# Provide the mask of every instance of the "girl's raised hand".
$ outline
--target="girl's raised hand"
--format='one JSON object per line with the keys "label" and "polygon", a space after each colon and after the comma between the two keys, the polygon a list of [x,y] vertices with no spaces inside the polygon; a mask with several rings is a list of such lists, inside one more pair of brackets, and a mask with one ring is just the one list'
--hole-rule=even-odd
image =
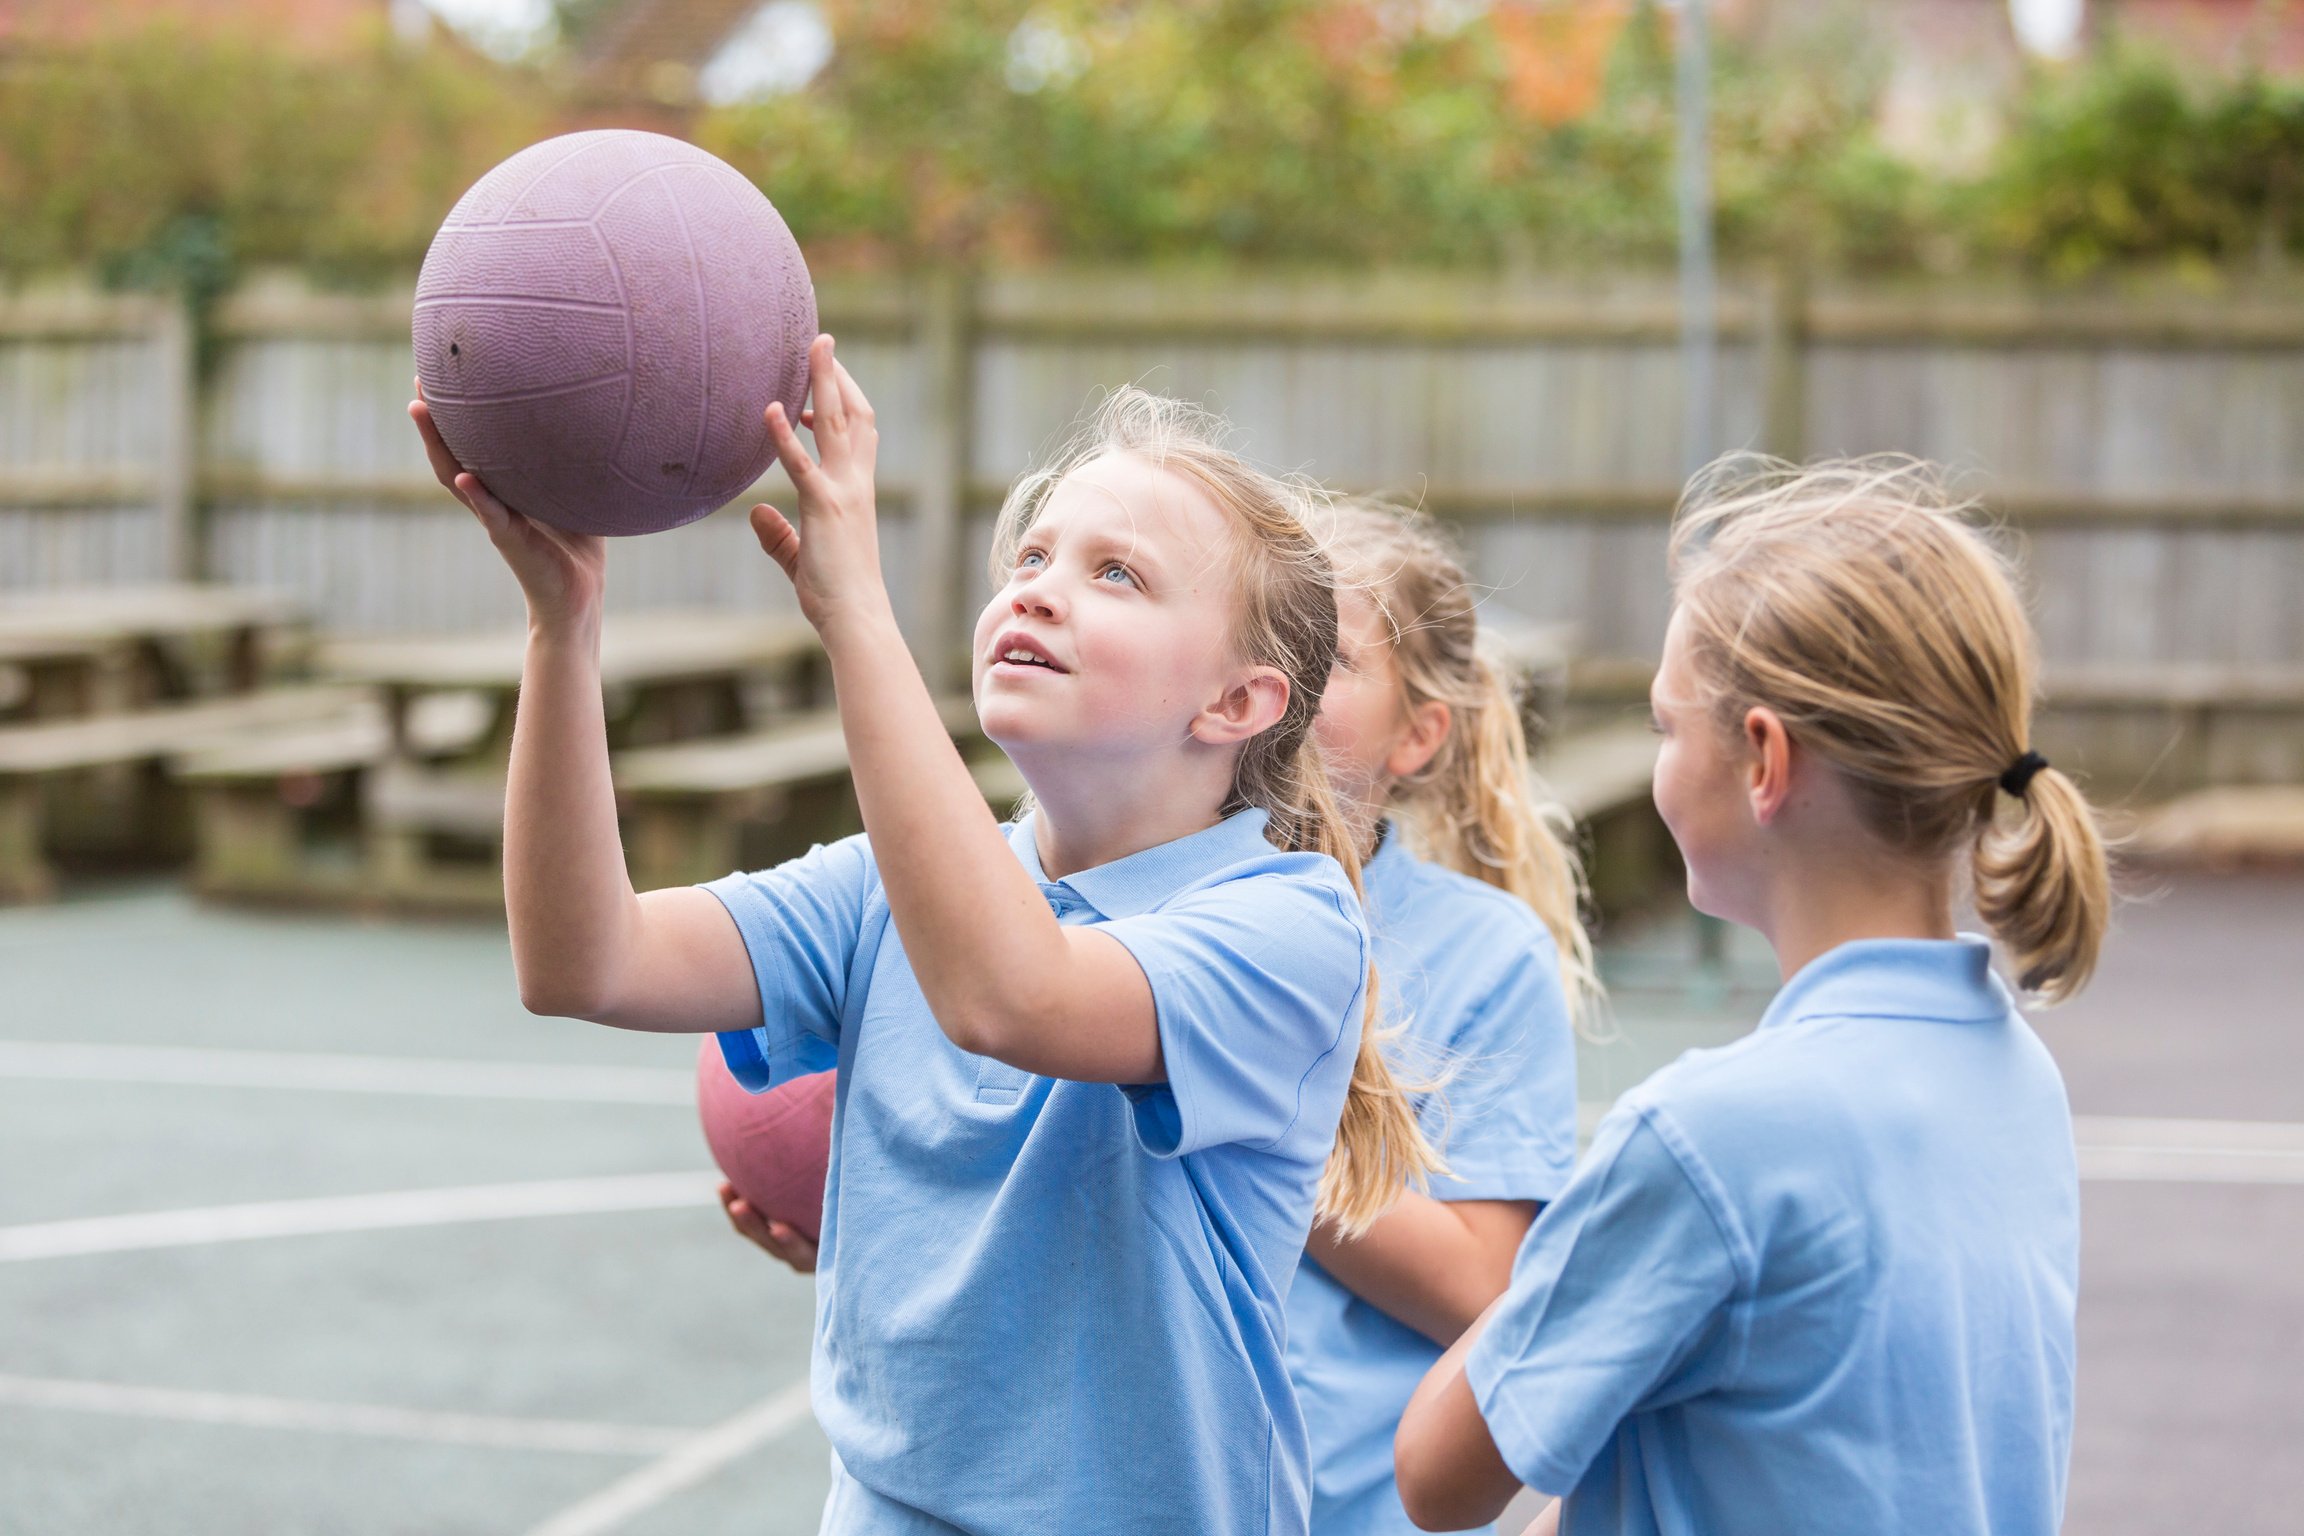
{"label": "girl's raised hand", "polygon": [[817,453],[812,458],[779,403],[770,403],[764,416],[780,462],[797,490],[799,527],[767,503],[753,507],[750,522],[763,548],[792,579],[803,615],[820,631],[842,611],[863,605],[886,608],[887,596],[878,557],[874,481],[877,435],[872,408],[860,388],[834,356],[833,338],[820,334],[810,348],[811,406],[802,421],[814,430]]}
{"label": "girl's raised hand", "polygon": [[417,427],[436,478],[473,513],[520,584],[528,604],[532,621],[550,622],[598,616],[605,588],[604,542],[599,536],[568,532],[523,516],[500,503],[477,477],[464,469],[444,442],[422,396],[421,383],[407,411]]}

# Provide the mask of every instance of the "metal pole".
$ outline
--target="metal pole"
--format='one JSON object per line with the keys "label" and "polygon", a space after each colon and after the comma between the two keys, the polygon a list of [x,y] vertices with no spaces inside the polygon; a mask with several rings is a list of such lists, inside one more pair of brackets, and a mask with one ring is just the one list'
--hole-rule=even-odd
{"label": "metal pole", "polygon": [[1676,59],[1677,179],[1683,395],[1683,470],[1692,474],[1713,456],[1716,333],[1712,203],[1708,147],[1708,92],[1709,54],[1706,11],[1708,0],[1678,0],[1680,26]]}
{"label": "metal pole", "polygon": [[[1684,473],[1692,475],[1714,455],[1716,328],[1712,198],[1709,168],[1708,93],[1709,55],[1706,0],[1678,0],[1679,27],[1676,56],[1677,184],[1683,404],[1682,444]],[[1725,992],[1725,929],[1719,919],[1696,914],[1697,965],[1690,982],[1698,997],[1718,1001]]]}

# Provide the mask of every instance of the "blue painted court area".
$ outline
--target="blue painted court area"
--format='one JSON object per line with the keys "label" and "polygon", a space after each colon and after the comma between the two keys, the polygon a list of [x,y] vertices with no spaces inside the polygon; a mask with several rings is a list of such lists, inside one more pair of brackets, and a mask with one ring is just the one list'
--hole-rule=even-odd
{"label": "blue painted court area", "polygon": [[[816,1530],[827,1453],[805,1405],[811,1287],[731,1236],[718,1210],[689,1087],[695,1043],[529,1017],[517,1004],[501,928],[218,911],[159,884],[92,889],[59,906],[0,911],[0,1532],[118,1535],[267,1531],[778,1536]],[[2182,883],[2127,913],[2104,979],[2081,1005],[2045,1023],[2080,1110],[2086,1204],[2080,1425],[2069,1530],[2089,1536],[2176,1528],[2290,1532],[2304,1503],[2304,1387],[2304,1031],[2297,1030],[2304,880],[2265,878]],[[1729,1038],[1757,1015],[1773,979],[1764,953],[1739,940],[1723,975],[1690,981],[1684,927],[1611,935],[1620,1033],[1583,1058],[1586,1097],[1611,1097],[1684,1048]]]}

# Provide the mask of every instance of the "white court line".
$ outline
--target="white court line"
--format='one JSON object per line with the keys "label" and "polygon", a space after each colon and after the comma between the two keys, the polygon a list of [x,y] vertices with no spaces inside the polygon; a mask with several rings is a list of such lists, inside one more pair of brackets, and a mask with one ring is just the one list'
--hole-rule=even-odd
{"label": "white court line", "polygon": [[691,1442],[697,1431],[683,1428],[428,1411],[362,1404],[320,1402],[244,1394],[136,1386],[102,1382],[0,1375],[0,1406],[64,1410],[193,1423],[384,1437],[473,1447],[638,1457],[659,1456]]}
{"label": "white court line", "polygon": [[[2072,1119],[2080,1179],[2093,1182],[2170,1182],[2218,1184],[2304,1184],[2304,1124],[2287,1122],[2083,1115]],[[1611,1105],[1587,1101],[1579,1106],[1580,1134],[1585,1143]]]}
{"label": "white court line", "polygon": [[653,1210],[715,1204],[718,1175],[703,1169],[690,1171],[400,1191],[171,1210],[0,1227],[0,1262],[202,1245],[263,1238],[353,1232],[530,1217]]}
{"label": "white court line", "polygon": [[2076,1117],[2075,1128],[2081,1178],[2098,1181],[2263,1184],[2304,1184],[2304,1125],[2294,1123],[2126,1117]]}
{"label": "white court line", "polygon": [[694,1105],[694,1074],[684,1069],[606,1066],[42,1041],[0,1041],[0,1078],[521,1099],[566,1102]]}
{"label": "white court line", "polygon": [[700,1483],[753,1448],[781,1435],[810,1418],[809,1386],[802,1381],[703,1432],[682,1445],[533,1527],[526,1536],[602,1536],[658,1503]]}
{"label": "white court line", "polygon": [[[681,1069],[60,1042],[0,1041],[0,1079],[9,1078],[490,1098],[564,1102],[689,1105],[694,1102],[693,1078]],[[2304,1183],[2304,1126],[2277,1122],[2081,1116],[2074,1123],[2082,1177],[2090,1180],[2234,1183]],[[1581,1128],[1586,1138],[1608,1105],[1589,1101],[1580,1107]],[[0,1259],[6,1259],[6,1231],[0,1228]]]}

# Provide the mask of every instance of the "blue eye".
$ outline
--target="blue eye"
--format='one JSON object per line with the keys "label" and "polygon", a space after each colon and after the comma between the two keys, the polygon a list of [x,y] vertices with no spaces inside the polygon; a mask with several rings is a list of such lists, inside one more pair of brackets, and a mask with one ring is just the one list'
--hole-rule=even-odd
{"label": "blue eye", "polygon": [[1117,584],[1132,585],[1134,580],[1125,567],[1117,563],[1106,566],[1100,574],[1103,578],[1110,579],[1116,578]]}
{"label": "blue eye", "polygon": [[1039,569],[1046,564],[1046,556],[1038,551],[1026,551],[1017,558],[1016,564],[1018,569]]}

